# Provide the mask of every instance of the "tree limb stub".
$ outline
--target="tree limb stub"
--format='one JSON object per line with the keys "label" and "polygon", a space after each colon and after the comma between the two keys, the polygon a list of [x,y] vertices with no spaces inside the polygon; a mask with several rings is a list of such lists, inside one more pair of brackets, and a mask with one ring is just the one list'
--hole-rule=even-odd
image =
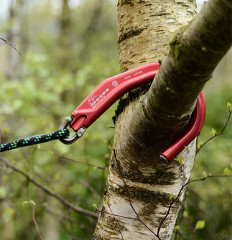
{"label": "tree limb stub", "polygon": [[143,151],[144,146],[156,145],[154,151],[150,151],[150,156],[155,156],[158,147],[162,150],[177,138],[186,128],[194,108],[198,95],[211,76],[213,71],[219,62],[231,46],[232,40],[231,1],[223,0],[213,0],[205,4],[200,14],[196,17],[187,25],[182,27],[172,36],[168,55],[162,62],[160,69],[149,91],[145,97],[140,99],[140,104],[135,104],[131,119],[132,121],[129,126],[131,134],[130,138],[137,140],[129,144],[135,144],[139,152]]}

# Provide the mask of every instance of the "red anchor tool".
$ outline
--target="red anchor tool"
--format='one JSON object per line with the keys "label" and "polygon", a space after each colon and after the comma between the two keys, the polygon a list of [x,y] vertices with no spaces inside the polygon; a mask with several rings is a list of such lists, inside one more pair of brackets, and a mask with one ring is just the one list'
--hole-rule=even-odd
{"label": "red anchor tool", "polygon": [[[86,129],[97,119],[116,101],[123,95],[133,89],[145,84],[152,82],[159,69],[160,63],[155,62],[128,71],[105,80],[97,86],[73,112],[71,116],[66,118],[66,119],[59,129],[63,129],[69,126],[77,133],[73,137],[60,139],[60,141],[66,144],[71,144],[83,135]],[[203,92],[201,92],[198,98],[196,106],[191,118],[189,127],[185,133],[180,137],[160,155],[160,159],[170,162],[199,134],[204,122],[206,107]]]}

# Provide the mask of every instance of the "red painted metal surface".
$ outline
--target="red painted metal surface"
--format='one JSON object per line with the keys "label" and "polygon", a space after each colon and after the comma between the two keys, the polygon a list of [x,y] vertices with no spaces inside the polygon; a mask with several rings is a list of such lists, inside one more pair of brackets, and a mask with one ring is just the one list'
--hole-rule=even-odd
{"label": "red painted metal surface", "polygon": [[97,86],[91,94],[76,108],[72,114],[73,118],[74,118],[70,126],[76,131],[83,126],[87,128],[98,118],[115,102],[124,94],[133,89],[147,83],[152,82],[159,68],[159,63],[152,63],[145,65],[123,73],[107,79]]}
{"label": "red painted metal surface", "polygon": [[204,96],[202,91],[198,98],[195,110],[194,111],[191,118],[190,124],[186,132],[181,136],[170,146],[163,152],[161,153],[160,158],[169,162],[170,162],[189,144],[200,132],[204,123],[206,109]]}
{"label": "red painted metal surface", "polygon": [[[133,89],[142,85],[152,82],[159,68],[159,63],[150,63],[107,79],[97,86],[85,100],[76,108],[72,114],[73,119],[70,125],[76,132],[82,127],[88,128],[93,122],[97,119],[116,101],[124,94]],[[161,153],[160,158],[163,160],[170,162],[198,135],[203,125],[205,117],[205,104],[203,92],[201,92],[199,96],[195,110],[191,119],[190,125],[186,132],[169,147],[165,151]]]}

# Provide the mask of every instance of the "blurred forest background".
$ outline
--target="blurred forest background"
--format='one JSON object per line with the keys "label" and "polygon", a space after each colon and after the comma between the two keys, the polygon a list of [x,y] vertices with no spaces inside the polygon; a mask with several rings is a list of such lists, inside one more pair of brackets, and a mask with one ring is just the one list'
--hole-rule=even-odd
{"label": "blurred forest background", "polygon": [[[16,139],[57,130],[60,125],[92,90],[103,80],[119,73],[117,42],[117,2],[113,0],[42,0],[38,1],[20,0],[0,0],[0,37],[15,45],[21,56],[11,47],[4,42],[0,41],[0,137],[1,144]],[[114,115],[115,104],[92,125],[78,142],[68,146],[56,141],[38,146],[25,148],[3,153],[0,156],[32,178],[55,193],[59,194],[74,205],[93,211],[93,203],[100,207],[110,158],[110,147],[108,142],[113,140],[112,116]],[[41,239],[36,229],[37,224],[43,240],[55,240],[78,239],[87,240],[92,238],[96,219],[71,210],[28,180],[26,176],[18,173],[13,167],[7,167],[1,161],[0,178],[0,240]],[[217,178],[201,182],[193,183],[188,186],[185,202],[180,213],[180,230],[187,239],[196,239],[227,240],[232,239],[232,199],[231,178]],[[206,120],[199,141],[204,141],[211,136],[211,129],[222,130],[228,115],[227,102],[232,102],[232,52],[230,51],[220,64],[204,91],[206,98],[207,111]],[[226,168],[231,172],[232,164],[232,125],[230,121],[225,133],[205,146],[197,156],[191,178],[195,179],[209,174],[223,174]],[[198,220],[204,220],[205,226],[193,234],[193,228]],[[36,224],[33,220],[33,208],[35,212]],[[33,200],[29,205],[24,203]]]}

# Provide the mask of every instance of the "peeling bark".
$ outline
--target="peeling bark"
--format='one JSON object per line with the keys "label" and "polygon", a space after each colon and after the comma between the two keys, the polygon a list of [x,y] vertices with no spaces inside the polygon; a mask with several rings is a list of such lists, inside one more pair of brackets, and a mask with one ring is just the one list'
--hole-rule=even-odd
{"label": "peeling bark", "polygon": [[[219,61],[231,46],[231,14],[232,2],[225,0],[211,0],[197,17],[192,20],[196,12],[195,1],[172,0],[128,1],[119,0],[119,49],[121,70],[124,71],[152,61],[166,57],[163,61],[159,71],[148,92],[144,91],[137,91],[132,99],[129,94],[120,102],[117,115],[115,128],[114,145],[107,183],[103,207],[98,222],[95,233],[95,239],[123,239],[166,240],[171,238],[172,233],[184,191],[183,191],[179,200],[170,208],[170,213],[161,226],[160,224],[167,214],[171,202],[170,196],[177,196],[182,186],[188,181],[194,161],[196,146],[196,139],[189,144],[188,148],[180,153],[184,158],[184,165],[179,164],[175,161],[169,164],[159,162],[159,154],[183,132],[188,125],[197,97]],[[176,31],[179,27],[184,25],[189,22],[189,26],[185,26]],[[168,52],[168,43],[171,35],[170,49]]]}

